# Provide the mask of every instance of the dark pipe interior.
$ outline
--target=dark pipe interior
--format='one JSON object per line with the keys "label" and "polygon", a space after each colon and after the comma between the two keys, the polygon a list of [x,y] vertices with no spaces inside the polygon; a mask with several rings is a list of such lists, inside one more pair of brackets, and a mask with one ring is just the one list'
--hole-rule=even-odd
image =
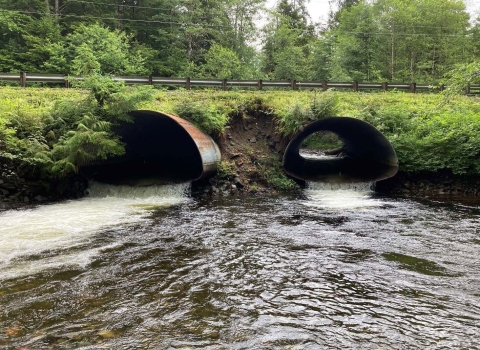
{"label": "dark pipe interior", "polygon": [[[371,125],[357,119],[346,117],[331,117],[319,120],[308,125],[292,139],[285,152],[283,162],[283,167],[286,173],[298,179],[309,181],[346,183],[351,182],[366,182],[382,180],[394,176],[398,170],[398,161],[395,151],[385,136]],[[302,141],[312,134],[320,131],[329,131],[335,133],[344,144],[341,156],[333,157],[326,159],[312,159],[303,157],[299,154]]]}
{"label": "dark pipe interior", "polygon": [[105,161],[99,161],[81,168],[83,174],[98,181],[117,184],[139,184],[174,182],[182,182],[191,181],[199,178],[203,173],[202,160],[197,145],[187,131],[174,120],[163,114],[151,111],[133,111],[131,115],[134,123],[123,123],[115,128],[115,132],[121,137],[121,141],[125,144],[126,153],[122,156],[109,158]]}

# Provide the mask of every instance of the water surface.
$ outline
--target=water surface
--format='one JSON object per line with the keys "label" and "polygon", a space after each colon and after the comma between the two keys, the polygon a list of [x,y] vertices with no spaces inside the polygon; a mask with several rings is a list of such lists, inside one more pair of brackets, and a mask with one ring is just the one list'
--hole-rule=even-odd
{"label": "water surface", "polygon": [[49,349],[404,349],[479,349],[480,329],[480,230],[479,225],[480,205],[438,201],[421,201],[380,197],[364,185],[350,188],[312,185],[300,196],[221,197],[209,200],[188,198],[186,186],[142,189],[98,187],[89,199],[23,210],[0,213],[0,255],[0,348]]}

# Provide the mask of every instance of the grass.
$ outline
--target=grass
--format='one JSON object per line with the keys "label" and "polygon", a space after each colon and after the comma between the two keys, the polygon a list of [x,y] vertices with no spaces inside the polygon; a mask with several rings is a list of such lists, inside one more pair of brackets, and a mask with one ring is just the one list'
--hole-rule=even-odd
{"label": "grass", "polygon": [[[325,116],[350,116],[369,122],[384,134],[394,147],[400,160],[400,170],[411,172],[432,171],[448,169],[457,174],[480,175],[480,104],[477,100],[459,95],[446,104],[440,94],[415,94],[399,92],[358,93],[346,92],[333,92],[325,93],[308,91],[280,91],[228,92],[208,90],[194,91],[175,90],[170,92],[158,91],[154,100],[141,104],[140,109],[150,109],[183,116],[211,135],[223,132],[230,119],[236,116],[253,117],[262,113],[276,120],[279,133],[288,139],[310,121]],[[79,99],[87,92],[73,89],[28,88],[0,87],[0,151],[15,155],[34,155],[39,149],[37,140],[48,139],[48,135],[42,135],[42,124],[47,120],[55,101],[66,98]],[[323,104],[329,108],[321,112],[315,110],[324,97]],[[39,142],[43,145],[49,142]]]}

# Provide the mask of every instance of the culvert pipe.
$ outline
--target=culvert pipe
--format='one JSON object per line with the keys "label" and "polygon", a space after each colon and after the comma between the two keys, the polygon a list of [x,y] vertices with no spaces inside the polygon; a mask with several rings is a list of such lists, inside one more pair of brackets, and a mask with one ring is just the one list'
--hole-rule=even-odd
{"label": "culvert pipe", "polygon": [[134,123],[124,122],[114,128],[125,146],[125,155],[91,162],[80,167],[80,171],[86,176],[102,182],[124,184],[149,184],[156,183],[197,181],[214,175],[221,157],[220,150],[212,138],[199,130],[191,123],[179,117],[164,113],[148,110],[137,110],[129,113]]}
{"label": "culvert pipe", "polygon": [[[398,170],[398,159],[393,147],[383,134],[370,124],[354,118],[346,117],[329,117],[314,122],[308,125],[291,140],[286,149],[283,159],[283,169],[289,175],[297,179],[313,182],[345,183],[378,181],[394,176]],[[302,142],[309,136],[316,132],[333,132],[344,144],[341,153],[335,156],[313,159],[303,157],[300,153]]]}

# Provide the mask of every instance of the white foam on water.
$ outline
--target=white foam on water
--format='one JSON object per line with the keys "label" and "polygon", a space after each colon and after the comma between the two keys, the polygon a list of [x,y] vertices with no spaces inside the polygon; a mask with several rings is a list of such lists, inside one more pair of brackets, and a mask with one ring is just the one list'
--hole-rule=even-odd
{"label": "white foam on water", "polygon": [[[0,279],[12,275],[12,268],[17,275],[38,271],[43,265],[47,268],[69,264],[85,265],[91,258],[99,253],[99,249],[79,250],[81,252],[51,257],[49,253],[42,259],[42,253],[68,249],[88,243],[93,238],[94,234],[102,230],[146,221],[151,211],[157,208],[180,204],[186,201],[190,184],[182,184],[142,187],[116,186],[94,183],[90,186],[90,196],[82,199],[42,206],[33,209],[11,210],[0,213]],[[33,262],[23,258],[33,255],[36,256]]]}
{"label": "white foam on water", "polygon": [[308,182],[305,190],[308,200],[304,202],[305,205],[318,208],[338,210],[343,209],[350,209],[370,207],[381,206],[383,202],[372,197],[374,187],[375,183],[361,183],[339,184],[335,184],[315,182]]}

